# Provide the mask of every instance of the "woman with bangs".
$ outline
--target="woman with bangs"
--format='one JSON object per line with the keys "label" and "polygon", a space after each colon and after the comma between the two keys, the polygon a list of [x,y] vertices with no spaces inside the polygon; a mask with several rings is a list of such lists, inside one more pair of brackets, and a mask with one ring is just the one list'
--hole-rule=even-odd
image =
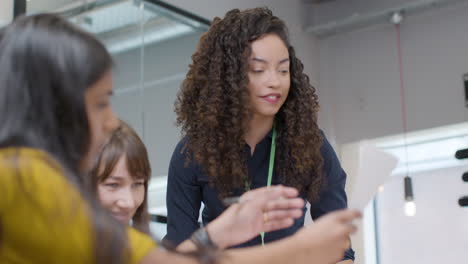
{"label": "woman with bangs", "polygon": [[125,225],[131,224],[134,228],[146,234],[150,234],[149,223],[150,219],[148,211],[148,186],[151,175],[151,168],[146,147],[134,129],[130,127],[126,122],[120,120],[120,126],[113,132],[103,148],[91,171],[92,188],[101,205],[110,212],[112,216]]}

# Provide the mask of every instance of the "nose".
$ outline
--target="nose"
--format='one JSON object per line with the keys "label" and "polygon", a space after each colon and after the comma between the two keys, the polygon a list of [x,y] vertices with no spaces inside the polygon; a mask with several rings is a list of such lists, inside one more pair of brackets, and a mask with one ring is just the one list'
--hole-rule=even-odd
{"label": "nose", "polygon": [[132,190],[122,190],[120,194],[116,203],[119,208],[124,209],[133,209],[135,206],[135,200],[131,191]]}
{"label": "nose", "polygon": [[104,129],[107,134],[109,134],[111,133],[120,126],[120,121],[113,111],[111,108],[108,114],[108,117],[104,125]]}
{"label": "nose", "polygon": [[273,88],[278,87],[280,85],[280,81],[279,74],[277,71],[271,71],[268,77],[267,83],[268,87]]}

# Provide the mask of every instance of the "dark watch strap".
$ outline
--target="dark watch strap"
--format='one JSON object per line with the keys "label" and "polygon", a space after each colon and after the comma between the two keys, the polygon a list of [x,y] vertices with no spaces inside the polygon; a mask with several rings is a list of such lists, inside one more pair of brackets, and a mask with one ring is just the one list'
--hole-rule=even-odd
{"label": "dark watch strap", "polygon": [[197,247],[208,248],[214,249],[218,249],[218,247],[216,245],[211,239],[205,227],[201,227],[193,233],[190,239]]}

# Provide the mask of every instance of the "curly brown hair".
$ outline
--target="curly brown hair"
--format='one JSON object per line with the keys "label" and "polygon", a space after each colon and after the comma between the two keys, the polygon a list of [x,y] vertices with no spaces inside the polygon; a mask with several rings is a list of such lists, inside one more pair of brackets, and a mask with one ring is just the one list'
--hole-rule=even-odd
{"label": "curly brown hair", "polygon": [[182,135],[188,138],[185,148],[190,152],[188,163],[194,159],[208,174],[211,183],[218,190],[220,197],[226,197],[249,181],[247,170],[244,136],[252,114],[249,103],[248,80],[248,59],[251,53],[251,43],[267,34],[274,34],[280,37],[289,50],[291,82],[289,94],[285,102],[275,117],[278,134],[275,170],[285,185],[294,186],[307,195],[310,202],[316,200],[324,182],[324,178],[322,174],[323,160],[320,150],[323,138],[317,124],[317,113],[319,106],[315,88],[311,86],[308,76],[303,72],[303,63],[296,57],[294,49],[290,43],[286,25],[267,8],[256,8],[242,11],[235,9],[227,12],[223,19],[216,17],[208,31],[200,39],[198,47],[192,57],[192,63],[176,99],[175,108],[177,116],[177,125],[182,127]]}

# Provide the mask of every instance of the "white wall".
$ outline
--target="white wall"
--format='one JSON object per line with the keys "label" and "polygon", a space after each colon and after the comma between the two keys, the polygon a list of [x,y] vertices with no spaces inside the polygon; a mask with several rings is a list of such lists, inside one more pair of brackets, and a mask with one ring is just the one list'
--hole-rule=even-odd
{"label": "white wall", "polygon": [[13,19],[14,1],[15,0],[2,0],[0,3],[0,27],[8,23]]}
{"label": "white wall", "polygon": [[[401,106],[397,54],[396,32],[393,25],[385,24],[334,36],[319,41],[320,51],[320,77],[321,99],[325,112],[322,116],[326,129],[334,135],[338,144],[352,142],[367,138],[373,138],[402,133]],[[406,90],[408,129],[413,131],[466,121],[468,117],[468,111],[464,105],[462,74],[468,72],[468,61],[466,56],[468,45],[468,15],[467,3],[407,18],[401,26],[401,33],[404,75]]]}
{"label": "white wall", "polygon": [[436,170],[412,175],[414,195],[416,206],[416,216],[408,217],[404,215],[403,177],[395,177],[392,181],[385,185],[385,190],[379,194],[377,216],[379,224],[378,232],[380,247],[380,264],[406,264],[423,263],[428,264],[451,263],[466,263],[468,256],[468,208],[461,208],[458,204],[458,198],[468,194],[468,184],[462,182],[461,175],[468,170],[468,166]]}

